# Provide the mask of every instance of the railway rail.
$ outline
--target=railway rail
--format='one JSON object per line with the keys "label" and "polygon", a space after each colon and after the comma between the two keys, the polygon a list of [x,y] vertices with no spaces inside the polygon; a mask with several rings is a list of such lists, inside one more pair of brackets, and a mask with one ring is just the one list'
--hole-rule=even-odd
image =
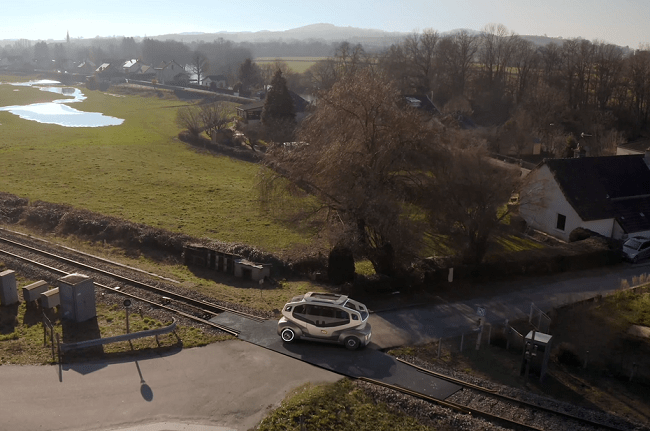
{"label": "railway rail", "polygon": [[[202,299],[196,299],[170,289],[136,280],[131,276],[120,274],[113,271],[128,272],[136,272],[148,278],[158,278],[163,282],[179,284],[178,281],[110,261],[65,247],[66,254],[78,255],[78,260],[45,249],[61,249],[61,247],[43,240],[28,237],[29,242],[40,242],[44,244],[43,248],[17,241],[15,237],[21,235],[4,229],[0,229],[0,243],[5,245],[0,251],[4,255],[60,276],[64,276],[75,272],[90,276],[95,279],[95,285],[107,291],[130,298],[173,313],[228,333],[237,336],[237,330],[211,322],[209,318],[224,312],[232,313],[256,321],[264,321],[264,318]],[[113,287],[97,281],[97,279],[109,284],[117,281],[122,285]],[[107,270],[96,265],[113,266],[114,270]],[[82,260],[90,261],[95,261],[94,265]],[[40,256],[37,261],[35,256]]]}
{"label": "railway rail", "polygon": [[545,406],[538,402],[530,402],[500,393],[496,390],[483,387],[432,371],[396,357],[397,360],[415,368],[422,372],[454,383],[462,387],[462,390],[443,401],[397,386],[387,384],[369,379],[360,379],[382,386],[452,409],[459,412],[479,417],[508,428],[520,430],[540,430],[557,429],[558,420],[564,424],[562,429],[583,430],[605,430],[624,431],[633,430],[637,427],[619,418],[616,424],[608,423],[606,419],[598,420]]}

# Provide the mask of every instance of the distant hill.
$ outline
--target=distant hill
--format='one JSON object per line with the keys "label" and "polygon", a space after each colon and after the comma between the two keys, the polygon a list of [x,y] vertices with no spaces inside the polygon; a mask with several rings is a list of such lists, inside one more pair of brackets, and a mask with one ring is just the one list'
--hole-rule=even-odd
{"label": "distant hill", "polygon": [[[342,27],[326,23],[318,23],[282,31],[230,32],[216,32],[212,33],[192,32],[146,36],[151,39],[162,40],[173,40],[186,43],[199,42],[210,42],[220,39],[228,40],[236,43],[243,42],[255,43],[272,42],[297,42],[320,41],[328,44],[345,41],[355,44],[360,42],[367,49],[386,47],[399,42],[411,32],[388,32],[383,30],[352,27]],[[552,42],[561,45],[565,39],[531,35],[519,35],[524,39],[528,40],[539,46],[544,46]],[[481,31],[463,28],[440,32],[443,36],[457,33],[463,31],[473,35],[480,35]],[[73,39],[74,43],[87,44],[98,38],[91,39]],[[136,41],[142,41],[143,37],[133,36]],[[14,40],[5,40],[0,43],[10,43]],[[60,42],[48,39],[47,43]]]}
{"label": "distant hill", "polygon": [[209,42],[221,38],[235,42],[265,42],[282,40],[287,41],[301,41],[318,40],[328,42],[348,41],[352,43],[357,43],[386,46],[396,42],[404,37],[409,33],[393,32],[388,32],[381,30],[350,27],[341,27],[331,24],[319,23],[282,31],[234,32],[225,32],[190,34],[168,34],[156,36],[148,36],[153,39],[162,40],[171,39],[187,43],[204,41]]}
{"label": "distant hill", "polygon": [[[167,34],[155,36],[149,36],[149,38],[160,40],[166,40],[170,39],[187,43],[196,42],[211,42],[220,38],[236,42],[252,42],[250,43],[277,41],[303,41],[316,40],[328,43],[346,41],[353,43],[361,43],[367,46],[384,47],[400,41],[410,33],[402,32],[391,32],[375,29],[367,29],[352,27],[342,27],[324,23],[318,23],[282,31],[234,32],[196,33]],[[519,35],[524,39],[528,40],[539,46],[544,46],[552,42],[559,44],[563,44],[563,39],[544,36],[526,35]],[[464,31],[473,35],[481,35],[480,31],[464,28],[441,32],[443,36]]]}

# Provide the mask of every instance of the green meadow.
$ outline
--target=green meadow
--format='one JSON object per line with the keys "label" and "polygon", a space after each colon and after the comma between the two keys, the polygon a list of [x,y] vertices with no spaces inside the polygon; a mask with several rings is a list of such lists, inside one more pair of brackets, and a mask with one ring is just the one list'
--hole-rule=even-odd
{"label": "green meadow", "polygon": [[304,73],[307,69],[313,65],[318,61],[327,59],[327,57],[282,57],[278,58],[266,57],[259,57],[254,60],[257,65],[272,64],[278,61],[286,63],[291,70],[296,73]]}
{"label": "green meadow", "polygon": [[[8,112],[0,112],[0,190],[31,199],[66,204],[193,236],[255,245],[272,252],[280,252],[308,240],[291,226],[282,225],[258,205],[255,188],[258,165],[225,157],[209,155],[192,148],[176,138],[180,130],[175,121],[177,109],[188,104],[171,97],[127,95],[88,90],[80,87],[87,99],[72,105],[75,109],[101,113],[123,119],[123,125],[91,128],[75,128],[44,124],[22,119]],[[64,98],[57,94],[43,92],[33,88],[12,86],[5,83],[19,81],[14,77],[0,76],[0,106],[19,105]]]}

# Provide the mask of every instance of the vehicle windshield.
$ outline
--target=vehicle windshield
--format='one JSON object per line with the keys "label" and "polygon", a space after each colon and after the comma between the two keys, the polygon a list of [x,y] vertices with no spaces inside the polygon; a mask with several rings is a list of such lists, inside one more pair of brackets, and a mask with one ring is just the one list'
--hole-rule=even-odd
{"label": "vehicle windshield", "polygon": [[638,250],[642,243],[639,241],[635,239],[628,239],[624,244],[625,247],[631,248],[635,250]]}

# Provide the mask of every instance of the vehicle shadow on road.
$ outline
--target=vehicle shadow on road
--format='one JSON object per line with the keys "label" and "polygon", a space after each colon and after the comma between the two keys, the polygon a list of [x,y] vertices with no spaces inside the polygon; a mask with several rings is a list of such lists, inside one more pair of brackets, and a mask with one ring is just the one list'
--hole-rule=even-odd
{"label": "vehicle shadow on road", "polygon": [[280,343],[280,347],[274,350],[300,360],[334,372],[352,377],[364,377],[378,379],[392,375],[396,362],[392,357],[376,350],[367,347],[354,351],[350,351],[339,345],[314,343],[305,341],[298,341],[292,344]]}

